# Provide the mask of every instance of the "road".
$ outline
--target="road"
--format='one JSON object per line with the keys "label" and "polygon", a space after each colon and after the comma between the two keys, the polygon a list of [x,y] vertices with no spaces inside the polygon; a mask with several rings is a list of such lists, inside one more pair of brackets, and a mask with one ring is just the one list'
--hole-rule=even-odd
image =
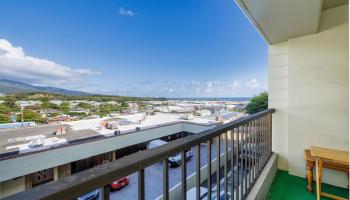
{"label": "road", "polygon": [[[162,163],[157,163],[145,169],[145,195],[146,199],[152,199],[152,200],[162,194],[163,180],[163,168]],[[110,199],[115,200],[132,200],[138,198],[137,194],[138,188],[138,178],[137,173],[133,173],[135,174],[130,175],[130,180],[129,184],[120,190],[112,191],[110,195]],[[181,181],[181,167],[177,167],[175,168],[169,168],[169,188],[171,188],[175,185]],[[195,162],[196,152],[195,148],[192,148],[193,152],[193,156],[191,160],[187,161],[187,176],[195,172]],[[200,146],[201,156],[201,166],[207,165],[207,145],[203,144]],[[215,151],[215,145],[212,145],[212,159],[216,157]],[[223,152],[223,146],[221,146],[221,152]]]}

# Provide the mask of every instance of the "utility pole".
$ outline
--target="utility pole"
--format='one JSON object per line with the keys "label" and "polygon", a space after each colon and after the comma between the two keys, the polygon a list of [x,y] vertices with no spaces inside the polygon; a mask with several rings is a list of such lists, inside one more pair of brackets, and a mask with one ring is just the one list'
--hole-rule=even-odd
{"label": "utility pole", "polygon": [[23,127],[24,118],[23,115],[23,111],[24,107],[22,105],[20,110],[21,116],[21,121]]}

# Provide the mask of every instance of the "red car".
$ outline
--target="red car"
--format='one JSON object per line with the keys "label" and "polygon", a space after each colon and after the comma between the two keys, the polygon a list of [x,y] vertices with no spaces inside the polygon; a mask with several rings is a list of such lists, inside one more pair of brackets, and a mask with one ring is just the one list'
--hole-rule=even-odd
{"label": "red car", "polygon": [[129,184],[129,176],[113,181],[110,185],[111,189],[112,189],[114,190],[119,189]]}

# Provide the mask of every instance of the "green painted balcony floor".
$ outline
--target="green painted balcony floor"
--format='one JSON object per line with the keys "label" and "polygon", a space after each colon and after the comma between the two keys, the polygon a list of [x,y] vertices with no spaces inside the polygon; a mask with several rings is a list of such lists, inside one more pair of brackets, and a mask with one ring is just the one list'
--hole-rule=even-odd
{"label": "green painted balcony floor", "polygon": [[[295,176],[289,175],[287,171],[283,171],[279,170],[276,175],[270,188],[268,196],[268,200],[315,200],[316,196],[315,192],[309,193],[306,189],[306,179]],[[349,195],[349,191],[347,189],[341,188],[326,184],[322,184],[322,191],[340,196],[348,199]],[[314,191],[316,191],[315,186],[315,182],[313,185]],[[323,199],[329,199],[327,198],[320,198]]]}

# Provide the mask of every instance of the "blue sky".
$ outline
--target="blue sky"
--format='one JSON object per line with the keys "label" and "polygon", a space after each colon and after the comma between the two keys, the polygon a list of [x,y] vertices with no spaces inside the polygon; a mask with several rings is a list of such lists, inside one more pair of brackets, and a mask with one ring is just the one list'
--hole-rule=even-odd
{"label": "blue sky", "polygon": [[167,1],[159,0],[127,0],[123,1],[109,0],[52,0],[48,1],[2,0],[0,4],[0,77],[22,81],[38,85],[47,85],[96,93],[138,96],[173,97],[238,97],[251,96],[267,89],[267,45],[253,27],[235,3],[231,0],[204,0],[200,1],[190,0]]}

